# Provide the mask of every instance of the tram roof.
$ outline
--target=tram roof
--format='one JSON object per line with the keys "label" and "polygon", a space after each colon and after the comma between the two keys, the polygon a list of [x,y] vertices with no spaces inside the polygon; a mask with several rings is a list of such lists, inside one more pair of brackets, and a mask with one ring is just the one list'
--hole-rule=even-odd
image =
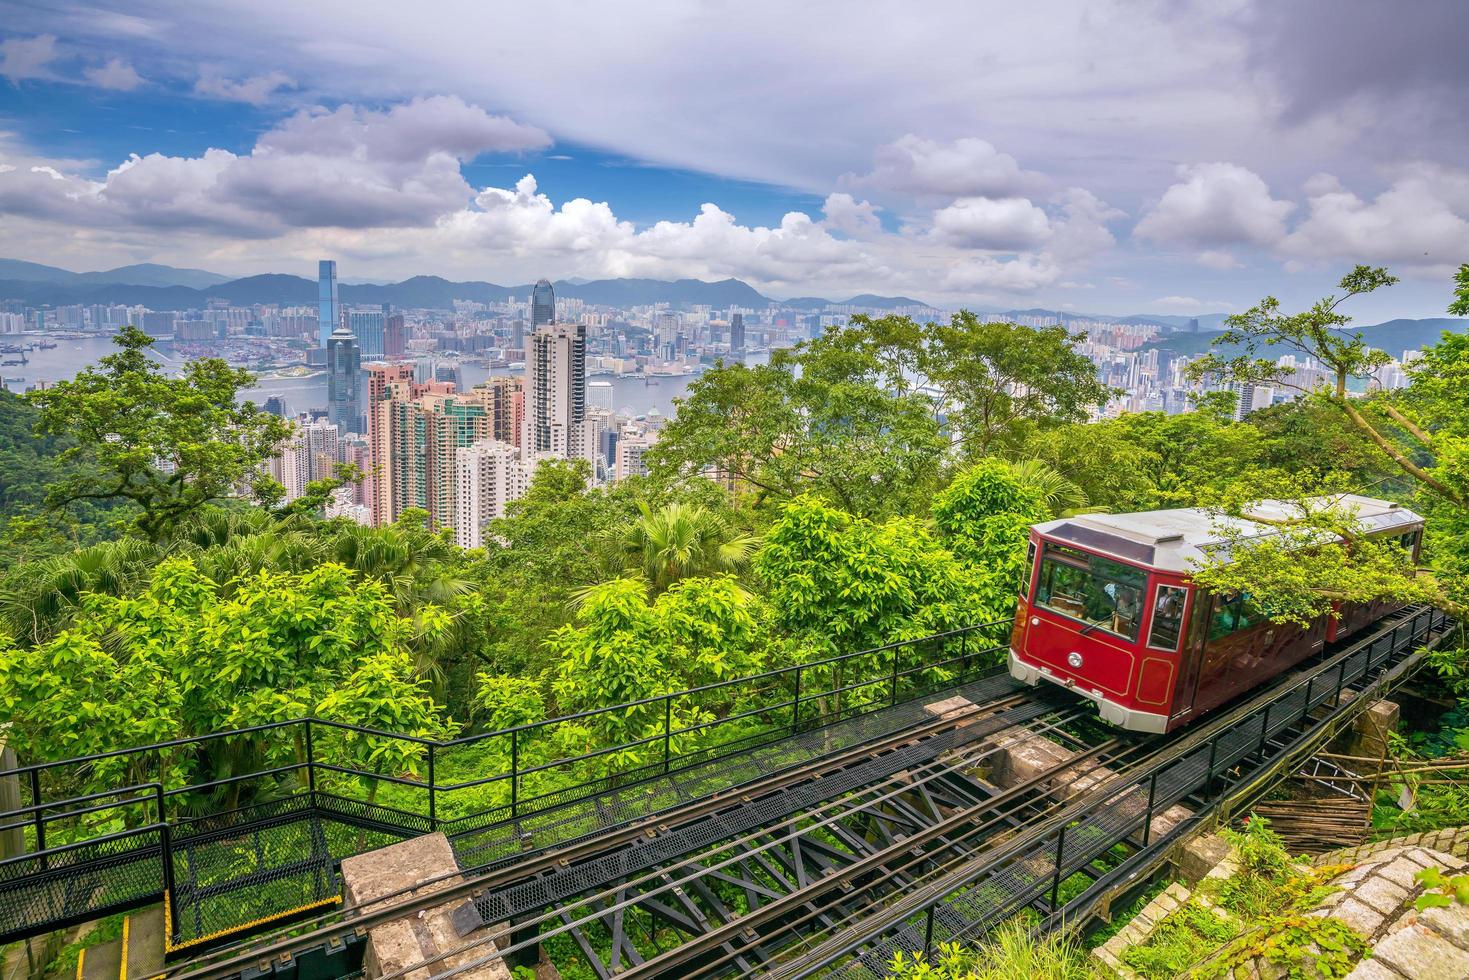
{"label": "tram roof", "polygon": [[[1073,544],[1085,550],[1107,554],[1125,561],[1167,571],[1187,573],[1206,561],[1206,550],[1240,538],[1266,538],[1280,533],[1272,522],[1288,520],[1301,514],[1298,504],[1276,500],[1263,500],[1251,506],[1244,517],[1231,517],[1200,508],[1183,508],[1119,514],[1091,514],[1054,520],[1035,525],[1035,529],[1048,538]],[[1389,501],[1352,494],[1316,499],[1323,504],[1332,504],[1354,515],[1367,534],[1421,526],[1423,518],[1408,508]]]}

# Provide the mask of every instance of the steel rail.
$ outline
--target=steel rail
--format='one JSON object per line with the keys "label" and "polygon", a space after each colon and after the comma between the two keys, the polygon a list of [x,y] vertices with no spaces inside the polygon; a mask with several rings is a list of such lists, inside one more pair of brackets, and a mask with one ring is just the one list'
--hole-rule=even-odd
{"label": "steel rail", "polygon": [[[582,918],[489,954],[484,963],[535,945],[549,938],[689,883],[802,836],[895,799],[918,787],[950,774],[1000,751],[1001,747],[980,743],[964,756],[946,761],[937,759],[922,768],[933,770],[918,778],[910,778],[913,772],[891,774],[880,781],[844,795],[848,799],[894,783],[893,789],[822,818],[812,824],[795,828],[800,823],[841,804],[844,799],[833,799],[733,839],[722,841],[703,852],[689,855],[672,864],[661,866],[600,892],[580,896],[574,901],[534,918],[514,921],[516,932],[563,916],[567,910],[597,903],[631,887],[669,876],[670,872],[697,865],[696,873],[604,908]],[[484,936],[435,953],[374,980],[392,980],[459,953],[494,942],[494,936]],[[772,839],[712,865],[699,864],[710,857],[765,837]],[[1045,726],[1053,729],[1082,716],[1079,711]],[[904,840],[905,850],[921,843],[915,836]],[[770,836],[788,826],[794,831],[781,837]],[[844,869],[838,877],[845,877],[853,869]]]}
{"label": "steel rail", "polygon": [[[288,929],[295,934],[263,945],[253,941],[224,949],[227,959],[195,968],[198,960],[185,962],[159,975],[180,980],[215,980],[233,976],[267,958],[286,957],[363,929],[532,875],[540,871],[588,858],[642,836],[650,826],[675,822],[682,824],[739,804],[743,798],[764,796],[828,770],[839,769],[862,758],[915,741],[954,726],[959,721],[983,714],[995,714],[1036,699],[1036,691],[1022,691],[979,705],[946,719],[935,719],[907,727],[879,739],[781,771],[751,783],[738,784],[727,790],[626,824],[617,829],[490,870],[456,870],[392,892],[375,901],[373,910],[340,922],[349,910],[337,909],[294,924]],[[449,885],[431,895],[420,894],[422,888],[440,883]]]}
{"label": "steel rail", "polygon": [[[591,915],[572,921],[434,976],[451,977],[538,944],[573,928],[604,918],[610,913],[637,905],[649,897],[663,893],[783,844],[794,838],[903,795],[914,788],[974,764],[978,760],[999,753],[1004,747],[986,742],[976,747],[979,751],[951,761],[936,760],[931,765],[939,767],[921,778],[903,780],[899,773],[876,785],[902,781],[893,791],[782,838],[773,837],[766,843],[717,864],[700,868],[698,873],[597,910]],[[799,906],[852,878],[866,873],[875,859],[906,855],[914,848],[933,840],[1000,802],[1021,799],[1026,791],[1067,769],[1086,764],[1124,741],[1118,737],[1062,762],[1019,786],[978,802],[935,825],[891,845],[882,851],[787,895],[778,901]],[[421,959],[376,980],[392,980],[453,955],[493,942],[493,937],[483,937]],[[639,879],[622,883],[596,895],[584,897],[569,907],[586,905],[648,880],[665,877],[670,870],[678,869],[709,856],[704,854],[650,872]],[[773,826],[766,826],[746,836],[745,840],[757,840],[784,826],[807,818],[810,813],[797,815]],[[1026,729],[1037,736],[1083,716],[1085,711],[1078,711],[1038,729]],[[564,907],[535,919],[515,922],[515,931],[561,917]],[[753,911],[733,921],[741,928],[750,927],[764,920]],[[642,968],[634,966],[619,972],[619,978]],[[739,842],[729,842],[720,845],[716,853]],[[1006,819],[1006,814],[996,816],[990,823]],[[944,842],[947,849],[962,838]]]}
{"label": "steel rail", "polygon": [[[619,978],[645,978],[680,966],[735,939],[770,920],[802,906],[838,887],[845,889],[853,880],[875,871],[884,871],[884,877],[863,887],[866,892],[883,882],[902,876],[914,866],[937,862],[941,853],[951,851],[1040,802],[1029,798],[1030,792],[1064,772],[1085,765],[1125,742],[1118,737],[1068,759],[971,807],[962,809],[930,826],[801,889],[754,909],[723,925],[619,973]],[[830,906],[824,906],[781,925],[775,932],[750,938],[744,946],[712,962],[699,964],[684,977],[697,977],[741,954],[830,911]],[[929,874],[940,872],[966,856],[962,854],[936,864]],[[937,839],[943,846],[930,853],[914,854],[913,850]],[[1115,765],[1130,753],[1146,750],[1144,743],[1137,743],[1107,764]],[[1014,809],[990,815],[980,823],[971,823],[972,819],[1014,803]],[[1054,803],[1026,821],[1040,819],[1054,807]],[[1027,823],[1000,832],[1019,832]],[[948,836],[956,828],[962,832]]]}
{"label": "steel rail", "polygon": [[[878,884],[901,876],[916,865],[935,863],[917,880],[911,881],[907,887],[915,887],[923,880],[939,875],[974,857],[973,852],[961,852],[946,860],[936,861],[937,855],[946,850],[959,850],[955,845],[966,842],[1027,808],[1038,808],[1028,820],[984,840],[982,844],[1000,843],[1012,835],[1023,832],[1029,824],[1042,820],[1066,804],[1064,799],[1037,807],[1042,801],[1025,798],[1022,793],[1087,760],[1077,756],[1048,770],[984,802],[999,803],[1008,795],[1022,796],[1013,811],[996,815],[943,842],[945,846],[932,853],[910,854],[913,845],[925,843],[915,835],[896,843],[891,849],[896,857],[908,859],[886,870],[886,877],[863,887],[863,894],[874,892]],[[770,933],[750,938],[746,944],[711,961],[697,964],[692,972],[678,974],[686,978],[706,976],[753,948],[764,946],[777,937],[794,931],[800,939],[798,927],[829,912],[831,906],[812,909],[798,918],[782,922]],[[699,937],[619,973],[619,978],[641,978],[676,968],[701,952],[710,952],[724,943],[714,943],[711,934]],[[756,919],[756,913],[752,911],[724,925],[725,941],[731,941],[776,913]],[[855,865],[814,885],[825,885],[834,880],[838,886],[859,874]],[[875,906],[875,901],[848,912],[828,927],[832,928],[854,919]],[[1128,755],[1140,751],[1156,751],[1144,743],[1135,743],[1127,751],[1108,761],[1108,768],[1116,766]],[[1117,771],[1122,772],[1146,762],[1146,758],[1127,761]],[[760,912],[774,908],[776,901],[760,908]]]}
{"label": "steel rail", "polygon": [[[1019,858],[1076,819],[1092,811],[1117,794],[1119,780],[1111,779],[1070,802],[1063,811],[1010,843],[997,854],[983,856],[962,871],[912,891],[875,913],[868,921],[835,934],[805,954],[780,965],[765,975],[770,980],[799,980],[868,943],[885,932],[902,924],[907,918],[935,905],[958,889],[973,883],[984,873]],[[1206,722],[1160,752],[1144,769],[1155,773],[1178,762],[1198,748],[1211,743],[1245,719],[1267,714],[1274,704],[1321,675],[1339,668],[1344,679],[1347,660],[1365,650],[1369,655],[1360,680],[1369,677],[1371,648],[1377,641],[1428,613],[1428,624],[1423,631],[1425,640],[1431,634],[1435,616],[1423,607],[1415,607],[1386,621],[1377,631],[1328,656],[1312,668],[1286,676],[1243,703]],[[1412,629],[1405,646],[1410,648],[1418,637]],[[1141,786],[1135,773],[1131,778],[1133,787]],[[1389,648],[1388,657],[1400,651],[1396,648]],[[1309,697],[1305,711],[1309,714]]]}

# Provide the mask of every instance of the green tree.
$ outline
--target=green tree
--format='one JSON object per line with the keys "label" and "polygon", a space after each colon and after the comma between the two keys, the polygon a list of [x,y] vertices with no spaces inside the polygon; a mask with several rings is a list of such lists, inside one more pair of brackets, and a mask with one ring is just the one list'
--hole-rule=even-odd
{"label": "green tree", "polygon": [[656,479],[669,481],[714,467],[764,496],[783,502],[805,492],[815,492],[853,514],[877,515],[916,510],[935,486],[946,447],[929,398],[890,384],[889,367],[858,330],[833,331],[795,349],[774,351],[767,366],[722,365],[695,380],[648,457]]}
{"label": "green tree", "polygon": [[807,495],[786,504],[778,520],[765,535],[754,566],[765,588],[775,627],[794,640],[796,648],[809,658],[852,652],[1000,617],[1003,613],[978,601],[974,572],[941,545],[921,523],[911,518],[895,518],[879,523],[835,509]]}
{"label": "green tree", "polygon": [[1071,334],[1065,327],[1032,328],[1010,323],[986,323],[969,311],[960,311],[945,325],[927,325],[925,343],[916,359],[921,373],[942,392],[949,423],[964,452],[971,457],[990,454],[1004,447],[1017,448],[1034,428],[1086,419],[1090,410],[1103,408],[1113,392],[1097,379],[1095,365],[1076,348],[1085,340],[1085,334]]}
{"label": "green tree", "polygon": [[948,487],[934,498],[934,518],[947,548],[973,568],[975,597],[987,614],[979,622],[1006,617],[1013,611],[1021,580],[1030,526],[1052,517],[1052,502],[1047,496],[1050,482],[1037,480],[1034,466],[1022,469],[998,459],[985,459],[963,470]]}
{"label": "green tree", "polygon": [[222,359],[210,358],[189,362],[180,378],[169,377],[146,353],[153,340],[131,325],[114,338],[121,351],[102,358],[97,368],[87,368],[71,379],[26,395],[39,410],[35,433],[44,437],[72,436],[75,440],[57,459],[70,465],[47,495],[50,507],[59,508],[75,502],[125,500],[137,506],[135,527],[148,541],[161,541],[185,519],[211,502],[249,492],[257,485],[270,492],[259,467],[290,432],[286,422],[236,398],[254,382],[248,371],[232,369]]}
{"label": "green tree", "polygon": [[737,533],[723,515],[700,506],[676,501],[655,510],[640,501],[638,518],[623,537],[622,550],[628,569],[641,575],[654,595],[663,592],[678,581],[690,577],[741,571],[747,564],[757,542],[753,536]]}

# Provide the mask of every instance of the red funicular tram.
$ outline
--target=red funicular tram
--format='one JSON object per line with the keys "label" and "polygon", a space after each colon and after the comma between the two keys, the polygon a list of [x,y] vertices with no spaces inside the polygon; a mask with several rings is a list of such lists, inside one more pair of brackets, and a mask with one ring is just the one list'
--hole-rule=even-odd
{"label": "red funicular tram", "polygon": [[[1264,500],[1244,518],[1227,518],[1198,508],[1071,517],[1034,525],[1011,642],[1010,673],[1033,686],[1045,679],[1098,702],[1102,719],[1130,730],[1159,733],[1177,728],[1301,662],[1326,644],[1351,635],[1397,607],[1393,604],[1343,605],[1307,626],[1271,623],[1247,594],[1212,594],[1192,585],[1189,572],[1205,560],[1205,549],[1237,536],[1264,537],[1278,532],[1275,525],[1247,519],[1249,515],[1278,522],[1291,516],[1290,505]],[[1369,536],[1392,536],[1416,558],[1424,519],[1396,503],[1348,494],[1334,501],[1352,511]]]}

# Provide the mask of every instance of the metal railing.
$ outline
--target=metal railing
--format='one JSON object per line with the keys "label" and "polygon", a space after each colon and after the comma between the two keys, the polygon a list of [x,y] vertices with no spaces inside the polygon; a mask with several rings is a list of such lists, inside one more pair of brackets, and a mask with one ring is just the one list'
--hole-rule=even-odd
{"label": "metal railing", "polygon": [[[211,842],[236,837],[256,826],[318,817],[404,837],[437,829],[459,836],[726,757],[963,682],[993,662],[1009,622],[982,624],[492,731],[439,741],[310,716],[3,770],[0,777],[18,780],[29,792],[29,804],[0,815],[0,831],[24,831],[31,852],[0,864],[0,912],[45,873],[53,878],[84,874],[88,862],[63,858],[85,854],[86,846],[106,844],[112,864],[127,858],[125,841],[136,841],[140,866],[157,854],[162,864],[149,900],[166,896],[177,911],[179,896],[218,888],[195,883]],[[35,934],[88,910],[50,909],[43,922],[26,923],[23,915],[0,915],[0,942]],[[104,879],[91,894],[110,911],[142,903],[135,881],[116,902],[108,901]],[[119,772],[120,787],[68,794],[94,777],[98,769]],[[354,743],[404,761],[399,769],[371,768],[359,760],[374,756]],[[187,774],[222,769],[229,774],[198,781]]]}

